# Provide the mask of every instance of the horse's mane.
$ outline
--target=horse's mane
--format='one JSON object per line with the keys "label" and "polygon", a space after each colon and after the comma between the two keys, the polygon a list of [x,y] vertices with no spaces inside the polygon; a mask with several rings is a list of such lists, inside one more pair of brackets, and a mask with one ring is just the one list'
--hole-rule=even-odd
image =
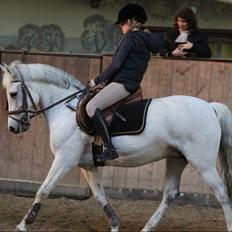
{"label": "horse's mane", "polygon": [[20,61],[13,61],[9,66],[11,70],[14,74],[15,78],[19,79],[21,74],[25,81],[38,81],[54,85],[61,88],[65,88],[67,89],[71,86],[75,88],[82,89],[85,87],[76,79],[71,75],[64,71],[58,68],[49,65],[43,64],[24,64]]}

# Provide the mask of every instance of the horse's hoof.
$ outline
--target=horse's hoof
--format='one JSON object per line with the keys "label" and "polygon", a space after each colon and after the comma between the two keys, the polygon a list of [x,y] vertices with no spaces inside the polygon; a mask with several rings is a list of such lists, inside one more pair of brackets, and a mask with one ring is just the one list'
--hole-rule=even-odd
{"label": "horse's hoof", "polygon": [[119,232],[119,226],[112,227],[111,225],[111,232]]}
{"label": "horse's hoof", "polygon": [[149,229],[149,230],[145,228],[140,228],[142,229],[138,231],[143,232],[152,232],[154,230]]}
{"label": "horse's hoof", "polygon": [[25,225],[23,224],[24,225],[21,224],[17,225],[16,229],[15,230],[15,231],[20,232],[26,232],[27,230]]}

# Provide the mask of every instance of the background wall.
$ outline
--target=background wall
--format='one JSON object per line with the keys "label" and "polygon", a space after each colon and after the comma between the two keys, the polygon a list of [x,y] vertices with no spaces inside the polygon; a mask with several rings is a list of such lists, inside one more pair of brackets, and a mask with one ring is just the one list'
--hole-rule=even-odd
{"label": "background wall", "polygon": [[[146,25],[157,27],[171,27],[173,23],[173,17],[178,10],[183,7],[192,7],[196,12],[198,19],[200,28],[217,29],[232,30],[231,18],[232,4],[229,4],[212,0],[193,0],[139,0],[135,1],[115,0],[49,0],[45,1],[31,0],[0,0],[0,7],[1,11],[0,18],[0,49],[19,49],[49,51],[56,51],[80,53],[99,53],[112,52],[121,34],[119,28],[113,25],[120,8],[129,2],[139,3],[146,9],[149,19]],[[219,45],[212,43],[211,46],[214,53],[214,57],[232,57],[232,40],[231,38]]]}
{"label": "background wall", "polygon": [[[143,94],[144,98],[156,98],[174,95],[186,95],[195,96],[210,102],[220,102],[225,103],[232,111],[232,65],[232,61],[212,60],[171,59],[152,57],[144,79],[142,83]],[[4,89],[0,87],[0,98],[2,102],[0,106],[0,192],[28,195],[34,194],[46,176],[54,158],[50,150],[49,141],[49,132],[42,114],[31,121],[31,126],[27,133],[21,133],[17,135],[10,133],[7,129],[6,96]],[[135,168],[106,167],[100,169],[103,183],[109,196],[120,198],[128,197],[135,199],[141,198],[160,199],[163,186],[166,167],[165,160],[152,163]],[[66,71],[77,78],[83,84],[100,74],[111,62],[112,56],[95,56],[67,54],[35,53],[7,52],[0,51],[0,63],[10,63],[15,60],[21,60],[26,63],[42,63],[51,65]],[[214,197],[210,196],[212,192],[192,166],[188,165],[182,176],[180,198],[185,201],[186,200],[199,204],[214,205]],[[79,168],[75,168],[59,182],[58,186],[52,194],[65,196],[86,198],[90,196],[89,188],[81,173]],[[220,167],[218,172],[221,174]]]}

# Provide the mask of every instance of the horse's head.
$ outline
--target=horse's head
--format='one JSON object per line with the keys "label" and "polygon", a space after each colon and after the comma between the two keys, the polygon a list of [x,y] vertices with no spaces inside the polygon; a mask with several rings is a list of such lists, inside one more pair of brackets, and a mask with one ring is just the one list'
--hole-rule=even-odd
{"label": "horse's head", "polygon": [[3,76],[2,85],[6,91],[8,106],[8,130],[16,134],[22,132],[27,131],[30,125],[30,120],[32,116],[36,110],[36,105],[38,105],[39,99],[38,94],[32,90],[30,85],[26,83],[23,77],[21,71],[17,67],[17,65],[12,66],[12,65],[9,66],[5,64],[0,66],[3,72]]}

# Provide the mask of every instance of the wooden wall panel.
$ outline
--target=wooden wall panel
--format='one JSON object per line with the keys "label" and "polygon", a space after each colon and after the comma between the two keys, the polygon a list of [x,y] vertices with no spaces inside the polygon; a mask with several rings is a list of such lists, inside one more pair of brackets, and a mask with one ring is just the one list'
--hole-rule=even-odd
{"label": "wooden wall panel", "polygon": [[231,111],[232,109],[232,80],[231,76],[232,72],[232,67],[231,63],[224,63],[224,73],[225,71],[224,78],[223,95],[223,100],[226,105],[230,107]]}
{"label": "wooden wall panel", "polygon": [[[155,98],[181,94],[199,97],[208,101],[218,101],[227,104],[232,111],[232,67],[231,62],[225,62],[211,61],[163,59],[155,57],[151,59],[142,84],[144,98]],[[53,159],[49,146],[48,130],[46,125],[42,116],[33,120],[30,131],[24,134],[17,135],[13,135],[8,132],[6,127],[7,123],[7,118],[5,114],[6,101],[4,92],[1,89],[0,94],[2,101],[0,105],[0,114],[1,118],[0,129],[0,177],[21,179],[28,180],[42,180],[46,175]],[[2,62],[9,63],[16,59],[22,59],[27,63],[43,63],[53,65],[66,71],[74,76],[84,84],[89,80],[94,78],[110,64],[112,56],[95,57],[60,55],[38,54],[2,53]],[[110,167],[100,168],[104,186],[112,188],[119,188],[153,190],[162,190],[165,173],[165,160],[164,160],[136,168],[126,168]],[[198,173],[189,165],[184,172],[181,184],[181,190],[186,192],[201,193],[211,193],[209,189],[203,182]],[[73,185],[86,185],[78,168],[63,178],[62,183]]]}
{"label": "wooden wall panel", "polygon": [[224,67],[224,63],[220,62],[219,63],[213,62],[211,64],[211,77],[210,84],[209,101],[216,101],[223,102],[223,94],[224,80],[225,74]]}
{"label": "wooden wall panel", "polygon": [[161,60],[154,61],[156,60],[150,60],[148,68],[144,76],[144,80],[141,84],[144,98],[149,98],[154,97],[152,98],[157,98],[159,94],[159,90],[160,74],[160,70],[163,65],[160,61]]}
{"label": "wooden wall panel", "polygon": [[204,100],[208,101],[209,99],[210,84],[211,76],[211,62],[199,62],[198,65],[198,73],[197,82],[196,97],[198,97]]}

